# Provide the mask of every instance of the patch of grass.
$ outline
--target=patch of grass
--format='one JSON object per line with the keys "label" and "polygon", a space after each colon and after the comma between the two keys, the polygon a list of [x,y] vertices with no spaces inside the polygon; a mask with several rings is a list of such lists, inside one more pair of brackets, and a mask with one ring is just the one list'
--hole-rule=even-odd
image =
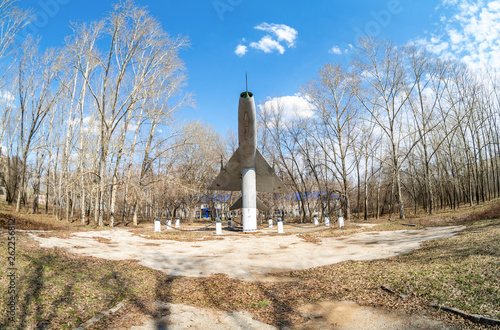
{"label": "patch of grass", "polygon": [[438,210],[433,214],[421,213],[417,214],[407,215],[406,219],[401,220],[395,215],[392,220],[386,218],[374,219],[369,219],[369,223],[378,225],[371,229],[380,231],[393,230],[416,229],[433,226],[442,226],[465,225],[474,221],[500,218],[500,199],[495,199],[475,206],[463,205],[456,209],[450,210],[451,209]]}
{"label": "patch of grass", "polygon": [[384,222],[386,223],[381,223],[371,228],[365,230],[370,231],[386,231],[405,230],[409,230],[420,229],[425,228],[425,226],[421,224],[415,224],[395,222]]}
{"label": "patch of grass", "polygon": [[253,307],[261,307],[259,308],[265,307],[270,305],[270,301],[260,301],[256,303],[253,303],[249,304]]}
{"label": "patch of grass", "polygon": [[[382,285],[391,287],[395,291],[407,295],[422,306],[435,303],[457,308],[470,312],[500,318],[500,219],[477,222],[469,226],[464,232],[453,238],[426,242],[423,248],[412,253],[393,258],[363,262],[349,262],[307,270],[294,272],[290,275],[300,278],[301,283],[333,283],[346,288],[349,294],[342,296],[358,301],[357,296],[365,297],[360,303],[366,302],[366,294],[372,296]],[[337,290],[326,289],[330,298],[335,298]],[[313,300],[322,298],[315,296]]]}
{"label": "patch of grass", "polygon": [[303,235],[304,234],[299,234],[296,236],[302,239],[306,242],[312,243],[316,244],[321,242],[321,238],[320,240],[317,235],[311,235],[307,234]]}
{"label": "patch of grass", "polygon": [[500,203],[493,203],[492,205],[473,212],[467,216],[467,220],[472,221],[482,220],[487,219],[495,219],[500,218]]}
{"label": "patch of grass", "polygon": [[220,240],[224,238],[213,236],[214,228],[210,231],[204,232],[177,231],[173,230],[169,231],[155,232],[152,233],[150,229],[143,229],[145,230],[134,231],[134,234],[139,235],[144,238],[154,240],[166,240],[183,241],[192,242],[204,240]]}
{"label": "patch of grass", "polygon": [[340,237],[347,236],[364,231],[364,228],[356,224],[348,223],[343,227],[341,228],[336,227],[336,224],[332,224],[331,228],[322,230],[323,229],[317,230],[319,231],[314,232],[315,236],[320,237]]}
{"label": "patch of grass", "polygon": [[[144,307],[142,312],[151,312],[146,302],[155,298],[156,272],[128,261],[117,263],[101,259],[72,255],[61,249],[43,249],[26,236],[20,233],[16,237],[16,293],[17,299],[16,322],[10,325],[19,328],[36,328],[42,326],[50,328],[60,328],[66,326],[74,328],[90,318],[92,314],[112,308],[120,301],[127,299],[134,300],[139,299]],[[0,277],[0,305],[4,309],[9,298],[7,289],[8,283],[6,277]],[[7,241],[3,236],[0,242],[0,258],[6,261]],[[0,317],[0,324],[9,324],[4,312]]]}

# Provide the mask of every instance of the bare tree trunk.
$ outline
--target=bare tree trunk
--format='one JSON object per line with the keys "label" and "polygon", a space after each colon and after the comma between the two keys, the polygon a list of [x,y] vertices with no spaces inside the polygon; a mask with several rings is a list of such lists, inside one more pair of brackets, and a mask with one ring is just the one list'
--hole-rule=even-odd
{"label": "bare tree trunk", "polygon": [[95,197],[94,204],[94,222],[95,224],[99,224],[99,214],[100,204],[99,206],[100,200],[100,193],[98,188],[96,184],[96,188],[94,190],[94,195],[95,193],[94,199]]}
{"label": "bare tree trunk", "polygon": [[405,219],[404,201],[403,200],[401,184],[400,172],[399,169],[396,172],[396,185],[398,196],[399,209],[400,219]]}
{"label": "bare tree trunk", "polygon": [[[380,162],[379,177],[378,175],[377,185],[377,189],[376,208],[376,219],[379,219],[380,217],[380,193],[381,189],[382,173],[382,162]],[[381,154],[382,152],[382,146],[381,148]]]}
{"label": "bare tree trunk", "polygon": [[138,225],[138,214],[137,216],[138,210],[138,204],[137,199],[134,203],[133,210],[133,225],[136,226]]}
{"label": "bare tree trunk", "polygon": [[110,227],[114,227],[115,213],[116,192],[117,190],[117,182],[116,173],[113,177],[113,182],[111,195],[110,210],[110,217],[109,224],[110,222]]}
{"label": "bare tree trunk", "polygon": [[49,204],[49,187],[50,169],[50,158],[49,160],[47,169],[46,180],[46,186],[45,203],[45,214],[48,214]]}

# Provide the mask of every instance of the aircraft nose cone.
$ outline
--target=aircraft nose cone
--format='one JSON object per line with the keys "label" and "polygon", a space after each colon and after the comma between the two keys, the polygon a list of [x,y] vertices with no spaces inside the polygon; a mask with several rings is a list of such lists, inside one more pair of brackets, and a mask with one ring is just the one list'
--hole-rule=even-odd
{"label": "aircraft nose cone", "polygon": [[241,98],[249,98],[253,97],[253,94],[251,92],[245,91],[246,92],[242,92],[240,95]]}

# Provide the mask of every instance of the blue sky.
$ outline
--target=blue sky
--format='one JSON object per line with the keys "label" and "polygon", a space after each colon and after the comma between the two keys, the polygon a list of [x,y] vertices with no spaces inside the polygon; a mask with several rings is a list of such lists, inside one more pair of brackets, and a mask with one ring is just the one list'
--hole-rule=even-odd
{"label": "blue sky", "polygon": [[[247,71],[249,90],[254,93],[257,104],[265,102],[270,98],[287,97],[290,102],[301,101],[296,95],[303,84],[316,77],[318,70],[328,62],[348,63],[350,51],[360,33],[369,33],[379,38],[387,38],[398,44],[413,42],[421,45],[440,56],[460,58],[474,67],[487,65],[500,69],[499,55],[500,43],[500,0],[490,1],[442,0],[438,1],[420,0],[360,0],[272,1],[254,0],[156,1],[136,0],[137,4],[144,5],[162,24],[164,29],[172,35],[183,35],[189,37],[191,46],[181,51],[180,56],[187,68],[188,84],[185,90],[194,93],[196,104],[195,109],[182,109],[183,119],[199,119],[214,126],[221,133],[237,128],[237,108],[239,93],[245,89],[245,71]],[[63,45],[64,37],[71,33],[69,27],[70,21],[92,21],[104,16],[111,10],[113,1],[100,0],[19,0],[18,5],[25,8],[32,8],[39,19],[27,29],[42,36],[42,47]]]}

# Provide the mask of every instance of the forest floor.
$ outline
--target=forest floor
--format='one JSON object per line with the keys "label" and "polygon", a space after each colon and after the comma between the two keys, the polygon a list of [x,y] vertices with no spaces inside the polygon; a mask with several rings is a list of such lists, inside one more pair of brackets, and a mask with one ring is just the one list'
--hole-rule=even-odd
{"label": "forest floor", "polygon": [[[144,224],[137,228],[99,228],[55,221],[48,216],[14,214],[5,204],[0,207],[0,258],[6,262],[12,254],[8,247],[9,237],[15,236],[15,320],[11,322],[3,312],[0,323],[15,328],[120,328],[181,329],[189,327],[230,329],[239,328],[289,328],[304,329],[327,328],[351,329],[484,328],[489,327],[433,306],[445,306],[495,319],[500,319],[500,199],[474,207],[430,216],[416,216],[403,221],[371,220],[360,225],[349,222],[345,228],[301,229],[285,227],[286,234],[276,234],[276,227],[254,234],[240,234],[224,231],[225,235],[217,236],[210,232],[172,232],[153,233],[153,224]],[[8,276],[0,279],[1,310],[7,310],[10,297]],[[8,219],[15,219],[15,233],[8,231]]]}

